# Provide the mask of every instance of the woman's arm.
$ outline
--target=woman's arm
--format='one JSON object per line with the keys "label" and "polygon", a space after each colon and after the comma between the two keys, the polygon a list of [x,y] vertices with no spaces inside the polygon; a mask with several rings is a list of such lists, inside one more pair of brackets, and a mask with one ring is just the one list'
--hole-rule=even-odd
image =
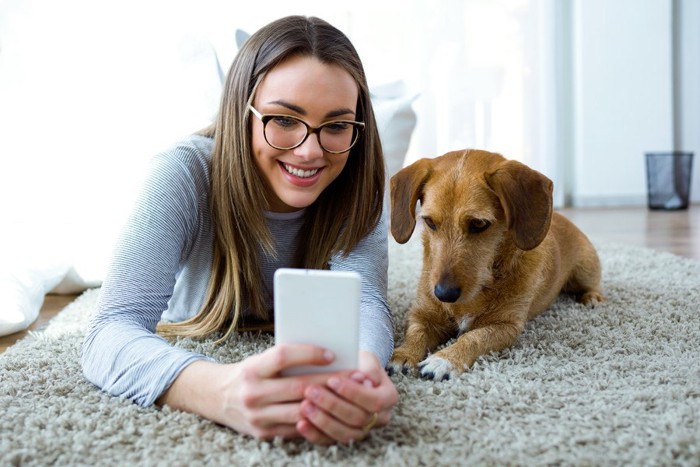
{"label": "woman's arm", "polygon": [[181,145],[166,154],[162,154],[154,158],[151,172],[119,241],[101,290],[96,312],[91,321],[83,344],[81,357],[84,374],[89,380],[110,394],[128,398],[143,406],[151,405],[161,393],[167,389],[186,366],[205,357],[174,347],[155,333],[155,328],[170,300],[180,264],[196,243],[200,210],[206,206],[208,180],[206,162],[194,146]]}

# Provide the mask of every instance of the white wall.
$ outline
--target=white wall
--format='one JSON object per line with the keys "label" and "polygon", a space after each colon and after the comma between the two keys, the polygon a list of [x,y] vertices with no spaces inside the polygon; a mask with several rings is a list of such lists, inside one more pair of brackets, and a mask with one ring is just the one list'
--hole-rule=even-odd
{"label": "white wall", "polygon": [[675,98],[676,146],[678,150],[694,152],[693,177],[691,189],[691,201],[700,202],[700,2],[696,0],[676,0],[674,4],[675,8],[674,16],[677,22],[676,38],[679,49],[676,58],[676,94]]}
{"label": "white wall", "polygon": [[672,39],[673,0],[573,0],[573,49],[575,53],[573,65],[574,108],[573,133],[574,160],[571,193],[574,205],[603,205],[642,204],[646,203],[646,179],[644,153],[650,151],[666,151],[674,149],[673,68]]}

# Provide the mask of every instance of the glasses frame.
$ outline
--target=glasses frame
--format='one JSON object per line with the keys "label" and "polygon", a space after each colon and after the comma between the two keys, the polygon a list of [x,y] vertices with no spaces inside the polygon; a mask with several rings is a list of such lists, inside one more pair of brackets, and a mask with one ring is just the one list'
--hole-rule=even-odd
{"label": "glasses frame", "polygon": [[[263,135],[267,144],[273,148],[279,150],[292,150],[302,145],[308,138],[312,134],[316,134],[319,145],[324,151],[333,154],[342,154],[351,150],[360,138],[360,134],[364,129],[366,123],[362,122],[342,119],[329,121],[315,127],[310,125],[300,118],[286,114],[263,114],[249,104],[248,108],[263,124]],[[306,134],[300,142],[290,147],[280,147],[272,144],[267,138],[266,131],[266,127],[269,121],[276,117],[282,117],[291,119],[302,123],[306,128]],[[339,123],[344,123],[351,124],[356,130],[356,134],[352,142],[348,148],[342,151],[332,151],[325,148],[320,139],[320,132],[324,127]]]}

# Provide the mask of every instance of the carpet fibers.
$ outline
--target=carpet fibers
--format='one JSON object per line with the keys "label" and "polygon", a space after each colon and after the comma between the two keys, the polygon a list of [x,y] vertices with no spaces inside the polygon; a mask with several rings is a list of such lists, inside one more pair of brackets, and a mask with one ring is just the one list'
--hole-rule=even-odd
{"label": "carpet fibers", "polygon": [[[700,465],[700,263],[651,250],[617,244],[597,244],[604,268],[604,289],[610,301],[590,310],[563,296],[550,309],[529,324],[515,347],[479,358],[472,370],[446,382],[424,381],[414,374],[392,376],[401,397],[390,425],[373,431],[369,439],[351,446],[318,447],[302,441],[258,441],[189,414],[169,409],[144,408],[104,394],[83,379],[79,363],[79,350],[88,318],[99,290],[89,290],[59,314],[44,331],[31,334],[0,356],[0,465],[398,465]],[[419,242],[415,239],[403,246],[390,241],[390,302],[396,318],[395,327],[397,342],[403,338],[403,321],[414,294],[421,257]],[[222,347],[207,341],[179,340],[176,345],[208,354],[223,362],[233,362],[273,344],[270,336],[245,333]]]}

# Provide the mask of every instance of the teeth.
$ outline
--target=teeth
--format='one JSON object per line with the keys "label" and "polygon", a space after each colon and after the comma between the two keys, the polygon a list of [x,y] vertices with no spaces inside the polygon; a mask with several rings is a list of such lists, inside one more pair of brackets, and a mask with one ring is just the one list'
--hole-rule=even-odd
{"label": "teeth", "polygon": [[316,174],[319,170],[317,167],[317,169],[307,170],[300,170],[292,167],[286,164],[283,164],[284,167],[289,173],[301,178],[307,178],[312,176]]}

